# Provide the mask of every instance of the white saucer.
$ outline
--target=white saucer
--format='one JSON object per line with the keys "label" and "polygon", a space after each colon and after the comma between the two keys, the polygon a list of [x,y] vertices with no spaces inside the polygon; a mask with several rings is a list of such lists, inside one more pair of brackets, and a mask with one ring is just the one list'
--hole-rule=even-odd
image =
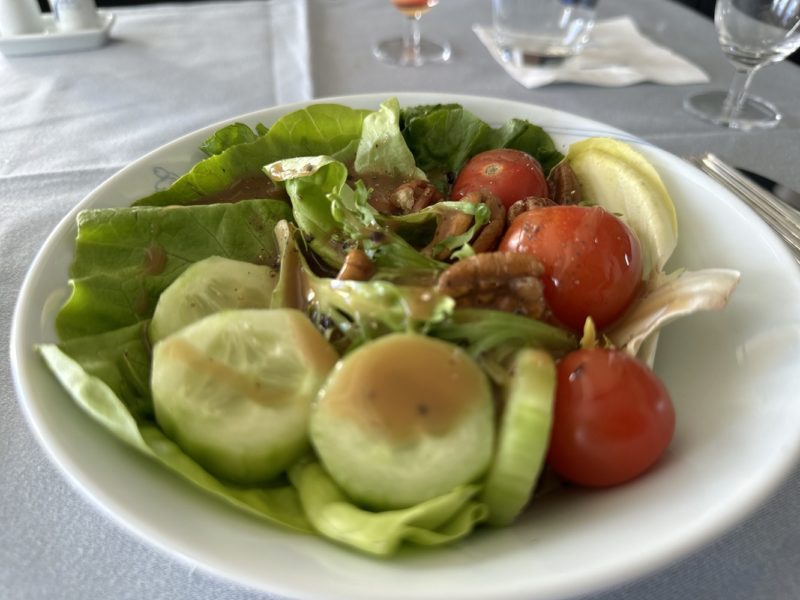
{"label": "white saucer", "polygon": [[0,51],[6,56],[17,56],[71,52],[99,47],[105,44],[109,37],[109,33],[115,19],[112,13],[98,11],[98,28],[65,32],[57,31],[55,23],[51,14],[42,15],[45,28],[44,32],[40,33],[9,36],[0,36]]}

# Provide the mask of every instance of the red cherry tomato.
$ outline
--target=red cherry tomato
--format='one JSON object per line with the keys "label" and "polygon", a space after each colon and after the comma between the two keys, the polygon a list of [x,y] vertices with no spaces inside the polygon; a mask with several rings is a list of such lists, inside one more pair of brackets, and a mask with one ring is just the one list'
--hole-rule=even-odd
{"label": "red cherry tomato", "polygon": [[598,330],[603,330],[623,314],[637,295],[640,288],[642,272],[642,255],[638,240],[631,230],[618,218],[600,207],[568,206],[553,206],[524,212],[514,220],[498,246],[501,251],[525,252],[543,262],[545,298],[556,319],[575,331],[582,331],[586,317],[591,316]]}
{"label": "red cherry tomato", "polygon": [[666,388],[645,364],[621,350],[596,349],[574,351],[560,361],[557,367],[557,383],[554,419],[547,462],[562,478],[583,486],[599,487],[616,485],[633,479],[651,467],[661,456],[670,443],[675,427],[674,409]]}
{"label": "red cherry tomato", "polygon": [[516,201],[529,196],[549,197],[548,185],[540,163],[527,153],[512,149],[497,149],[483,152],[472,157],[460,171],[454,183],[450,196],[455,200],[462,198],[465,194],[474,191],[486,191],[497,197],[507,208]]}

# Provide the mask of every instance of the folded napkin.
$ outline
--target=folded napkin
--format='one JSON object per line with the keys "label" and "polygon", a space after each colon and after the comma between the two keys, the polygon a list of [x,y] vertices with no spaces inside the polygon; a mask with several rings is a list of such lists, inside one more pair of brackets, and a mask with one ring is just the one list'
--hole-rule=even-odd
{"label": "folded napkin", "polygon": [[619,17],[611,19],[598,21],[593,28],[590,42],[580,54],[554,66],[518,66],[503,60],[491,28],[475,24],[473,30],[495,59],[514,79],[527,88],[536,88],[555,82],[570,82],[609,87],[622,87],[646,81],[669,85],[680,85],[706,82],[710,79],[701,69],[667,48],[659,45],[641,34],[630,17]]}

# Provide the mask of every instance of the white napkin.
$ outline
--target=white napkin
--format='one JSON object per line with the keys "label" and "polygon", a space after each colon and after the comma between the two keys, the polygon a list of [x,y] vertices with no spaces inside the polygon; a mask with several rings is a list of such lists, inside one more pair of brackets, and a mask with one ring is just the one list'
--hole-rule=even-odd
{"label": "white napkin", "polygon": [[704,71],[669,49],[659,45],[641,34],[629,16],[597,21],[593,29],[590,42],[579,55],[571,58],[556,66],[518,66],[504,61],[495,42],[492,29],[478,24],[473,25],[473,30],[495,59],[516,81],[528,88],[540,87],[555,82],[569,82],[608,87],[623,87],[646,81],[669,85],[681,85],[706,82],[710,80]]}

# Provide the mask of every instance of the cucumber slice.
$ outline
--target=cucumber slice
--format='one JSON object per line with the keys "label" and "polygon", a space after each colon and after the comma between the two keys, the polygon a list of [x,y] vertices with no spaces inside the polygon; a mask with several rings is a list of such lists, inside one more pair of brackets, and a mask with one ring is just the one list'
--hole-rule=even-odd
{"label": "cucumber slice", "polygon": [[355,503],[376,510],[404,508],[450,492],[460,485],[475,481],[484,474],[491,459],[494,437],[494,407],[489,382],[482,370],[462,349],[446,342],[417,334],[403,333],[389,335],[360,347],[340,361],[320,392],[311,416],[311,439],[321,461],[330,475]]}
{"label": "cucumber slice", "polygon": [[489,508],[488,523],[499,526],[510,524],[530,501],[537,480],[544,464],[552,425],[556,375],[555,364],[550,355],[542,350],[524,349],[518,352],[515,358],[512,376],[506,392],[504,412],[501,416],[496,453],[486,478],[481,499]]}
{"label": "cucumber slice", "polygon": [[161,294],[149,327],[150,341],[155,343],[186,326],[208,315],[227,309],[269,308],[273,289],[277,281],[277,272],[271,268],[217,256],[212,256],[190,266]]}
{"label": "cucumber slice", "polygon": [[189,455],[212,474],[235,483],[250,484],[267,481],[283,471],[308,450],[308,424],[311,402],[338,358],[332,347],[301,312],[292,309],[224,311],[208,316],[157,343],[154,348],[151,380],[156,419],[162,430]]}

